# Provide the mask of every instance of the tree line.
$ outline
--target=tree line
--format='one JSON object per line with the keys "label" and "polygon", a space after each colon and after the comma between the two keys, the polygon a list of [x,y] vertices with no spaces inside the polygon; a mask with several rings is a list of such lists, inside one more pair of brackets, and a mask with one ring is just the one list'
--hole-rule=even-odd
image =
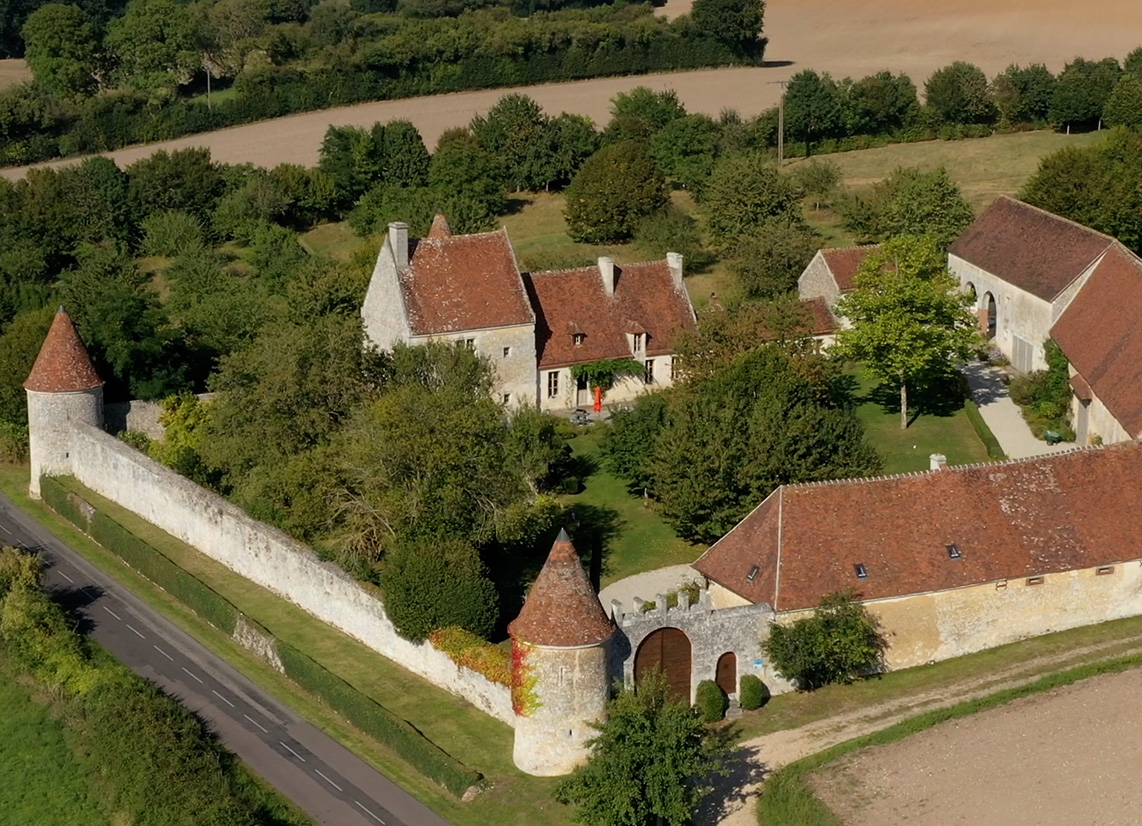
{"label": "tree line", "polygon": [[0,679],[19,681],[37,703],[49,704],[51,713],[63,726],[65,738],[92,797],[109,821],[119,819],[134,823],[297,826],[308,822],[255,780],[200,719],[154,685],[131,673],[75,631],[76,621],[42,587],[42,565],[37,558],[11,547],[0,548]]}
{"label": "tree line", "polygon": [[[345,0],[254,2],[243,0],[129,0],[120,16],[97,15],[79,5],[52,3],[37,7],[22,25],[25,53],[35,81],[0,93],[0,164],[17,164],[80,153],[107,151],[132,143],[159,140],[292,113],[360,102],[484,88],[760,61],[764,50],[761,0],[697,0],[691,13],[670,22],[656,15],[649,4],[550,3],[532,10],[533,3],[435,3],[424,0],[350,3]],[[227,90],[213,102],[202,94],[210,84]]]}

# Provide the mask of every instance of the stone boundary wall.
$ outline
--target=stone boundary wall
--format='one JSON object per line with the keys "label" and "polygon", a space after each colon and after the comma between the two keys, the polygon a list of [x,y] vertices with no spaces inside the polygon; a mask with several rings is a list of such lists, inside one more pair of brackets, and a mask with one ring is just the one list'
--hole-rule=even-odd
{"label": "stone boundary wall", "polygon": [[[162,411],[162,403],[158,401],[131,400],[124,402],[109,403],[104,405],[104,428],[111,433],[118,433],[128,430],[142,433],[152,439],[158,440],[164,438],[166,428],[159,422]],[[214,397],[214,393],[197,394],[199,401],[208,401]]]}
{"label": "stone boundary wall", "polygon": [[509,688],[459,665],[426,642],[418,644],[402,639],[386,616],[380,597],[336,565],[321,560],[313,550],[274,528],[253,519],[232,503],[184,478],[97,427],[76,423],[71,430],[70,460],[74,477],[83,485],[159,527],[246,578],[266,588],[416,674],[509,725],[515,726]]}

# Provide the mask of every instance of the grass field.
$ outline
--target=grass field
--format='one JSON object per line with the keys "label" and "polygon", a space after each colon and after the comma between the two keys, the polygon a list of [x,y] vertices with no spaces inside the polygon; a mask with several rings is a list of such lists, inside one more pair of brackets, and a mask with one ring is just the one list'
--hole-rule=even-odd
{"label": "grass field", "polygon": [[956,399],[936,409],[922,408],[917,411],[906,430],[901,430],[897,389],[878,386],[878,382],[862,372],[854,372],[857,415],[864,425],[869,439],[876,447],[884,459],[884,474],[891,474],[925,470],[929,469],[929,455],[935,453],[943,453],[952,465],[989,461],[987,448],[977,435],[961,400]]}
{"label": "grass field", "polygon": [[557,781],[526,776],[512,764],[512,729],[403,669],[372,650],[236,574],[142,520],[84,489],[83,496],[105,508],[108,514],[199,578],[284,642],[290,643],[385,707],[409,721],[443,749],[490,780],[490,789],[471,803],[460,803],[375,741],[356,731],[336,714],[237,645],[228,636],[214,629],[46,508],[27,499],[27,467],[0,466],[0,490],[47,525],[56,534],[283,701],[363,757],[457,826],[554,826],[566,823],[569,812],[550,797]]}
{"label": "grass field", "polygon": [[0,826],[100,826],[109,822],[90,794],[87,782],[65,739],[62,725],[50,715],[47,709],[33,700],[16,680],[4,661],[0,660]]}
{"label": "grass field", "polygon": [[23,59],[8,58],[0,60],[0,89],[19,84],[33,79],[31,73]]}
{"label": "grass field", "polygon": [[584,489],[579,495],[563,497],[564,503],[575,508],[577,512],[597,522],[605,535],[601,576],[601,586],[630,575],[669,565],[684,564],[694,561],[704,549],[679,538],[668,524],[643,500],[628,492],[626,484],[604,468],[599,460],[599,443],[602,431],[583,432],[570,442],[574,456],[592,471],[584,480]]}

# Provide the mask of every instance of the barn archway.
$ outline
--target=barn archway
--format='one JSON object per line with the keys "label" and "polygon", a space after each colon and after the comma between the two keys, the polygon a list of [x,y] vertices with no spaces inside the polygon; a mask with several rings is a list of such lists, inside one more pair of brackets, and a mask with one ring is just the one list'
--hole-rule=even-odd
{"label": "barn archway", "polygon": [[984,296],[984,300],[983,304],[987,314],[981,320],[981,326],[987,340],[995,338],[997,330],[997,304],[994,295],[988,291]]}
{"label": "barn archway", "polygon": [[669,627],[656,630],[646,637],[639,646],[635,656],[634,667],[634,678],[636,684],[650,673],[661,672],[665,677],[670,695],[687,703],[691,702],[691,681],[692,647],[689,639],[685,633],[679,629]]}
{"label": "barn archway", "polygon": [[737,665],[737,655],[733,652],[726,652],[719,657],[716,667],[716,683],[728,696],[737,693],[738,670]]}

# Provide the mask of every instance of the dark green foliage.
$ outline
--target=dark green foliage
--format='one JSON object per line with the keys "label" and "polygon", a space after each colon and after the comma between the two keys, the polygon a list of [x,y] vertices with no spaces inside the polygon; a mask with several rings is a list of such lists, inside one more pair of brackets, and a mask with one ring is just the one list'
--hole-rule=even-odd
{"label": "dark green foliage", "polygon": [[1042,159],[1038,169],[1022,190],[1020,197],[1032,204],[1112,236],[1137,253],[1142,250],[1142,192],[1135,184],[1142,175],[1142,137],[1138,133],[1116,128],[1103,144],[1081,149],[1068,147]]}
{"label": "dark green foliage", "polygon": [[1046,430],[1057,431],[1065,440],[1073,441],[1075,434],[1070,422],[1072,391],[1069,381],[1070,375],[1068,360],[1054,340],[1048,340],[1045,345],[1045,356],[1048,366],[1046,370],[1040,370],[1015,378],[1010,385],[1010,396],[1023,410],[1023,415],[1037,437],[1042,438]]}
{"label": "dark green foliage", "polygon": [[130,566],[173,596],[211,624],[229,634],[233,633],[237,621],[238,611],[231,603],[105,514],[96,510],[91,522],[89,532],[95,541],[114,553]]}
{"label": "dark green foliage", "polygon": [[659,167],[668,179],[683,188],[699,194],[709,178],[719,153],[719,126],[706,115],[688,115],[672,120],[656,134],[651,143],[651,151]]}
{"label": "dark green foliage", "polygon": [[759,709],[767,702],[769,695],[766,685],[754,674],[744,674],[739,679],[739,701],[742,709],[747,711]]}
{"label": "dark green foliage", "polygon": [[912,167],[900,167],[887,178],[875,184],[867,195],[853,197],[839,206],[848,227],[864,242],[880,242],[899,235],[930,236],[939,246],[946,247],[972,223],[975,214],[943,166],[928,173]]}
{"label": "dark green foliage", "polygon": [[625,688],[608,705],[605,721],[595,725],[600,734],[590,742],[591,752],[588,761],[557,787],[556,800],[577,806],[573,819],[584,826],[644,826],[655,823],[671,826],[688,826],[699,803],[710,793],[714,775],[726,775],[725,764],[729,754],[725,735],[708,730],[693,709],[669,698],[665,680],[655,674],[641,679],[636,689]]}
{"label": "dark green foliage", "polygon": [[886,70],[859,80],[848,86],[845,101],[845,128],[850,135],[866,135],[892,134],[911,124],[919,112],[920,107],[916,87],[910,78],[905,74],[894,75]]}
{"label": "dark green foliage", "polygon": [[771,623],[769,636],[763,643],[763,650],[782,676],[797,683],[801,689],[812,690],[831,683],[850,683],[861,677],[875,673],[883,668],[883,657],[887,644],[879,629],[879,623],[850,591],[825,596],[811,616],[799,619],[788,625]]}
{"label": "dark green foliage", "polygon": [[763,0],[695,0],[690,16],[694,26],[702,34],[713,38],[729,46],[740,56],[761,60],[767,41],[762,35],[764,6]]}
{"label": "dark green foliage", "polygon": [[383,185],[372,189],[358,200],[348,215],[348,222],[358,236],[367,237],[384,233],[389,223],[399,221],[408,224],[411,237],[424,237],[430,228],[434,215],[443,205],[441,201],[446,200],[436,190],[428,187],[407,187]]}
{"label": "dark green foliage", "polygon": [[1042,63],[1023,67],[1013,64],[993,80],[992,95],[1002,124],[1009,125],[1029,123],[1043,123],[1048,120],[1051,103],[1055,92],[1056,78]]}
{"label": "dark green foliage", "polygon": [[95,26],[84,10],[77,6],[51,3],[41,6],[29,16],[23,28],[26,61],[36,80],[49,90],[64,97],[80,97],[91,92],[96,84],[99,44]]}
{"label": "dark green foliage", "polygon": [[842,174],[839,166],[832,162],[818,158],[797,166],[793,171],[794,180],[808,202],[813,204],[814,210],[818,210],[823,203],[830,202],[836,194],[842,179]]}
{"label": "dark green foliage", "polygon": [[[644,400],[617,421],[615,439],[607,445],[608,465],[628,472],[627,482],[644,485],[657,501],[663,515],[683,537],[709,542],[723,535],[776,487],[783,484],[870,475],[880,468],[880,459],[864,437],[863,429],[820,357],[775,345],[757,346],[756,328],[749,343],[754,349],[696,380],[692,379],[666,397],[664,414]],[[635,441],[643,434],[654,443],[650,448]]]}
{"label": "dark green foliage", "polygon": [[702,209],[714,247],[724,252],[732,251],[741,238],[759,231],[769,223],[794,224],[800,222],[800,207],[797,191],[788,178],[779,174],[770,159],[758,153],[723,158],[716,166],[710,181],[703,193]]}
{"label": "dark green foliage", "polygon": [[656,92],[646,87],[640,86],[629,91],[617,94],[612,100],[611,115],[618,120],[632,120],[642,122],[649,134],[657,133],[673,121],[684,117],[686,113],[675,92],[671,90]]}
{"label": "dark green foliage", "polygon": [[498,594],[476,549],[461,540],[429,540],[417,543],[398,544],[387,553],[381,576],[381,585],[386,611],[400,636],[419,643],[435,630],[448,627],[459,627],[485,638],[491,635],[498,617]]}
{"label": "dark green foliage", "polygon": [[505,456],[508,467],[517,471],[534,494],[549,490],[570,471],[570,448],[558,430],[560,420],[529,405],[510,412],[505,450]]}
{"label": "dark green foliage", "polygon": [[328,671],[292,646],[278,641],[278,652],[288,677],[320,698],[359,729],[398,754],[422,774],[438,783],[457,797],[462,796],[470,787],[479,783],[481,775],[464,766],[427,739],[415,728]]}
{"label": "dark green foliage", "polygon": [[634,239],[638,246],[651,256],[662,258],[669,252],[682,254],[685,274],[689,274],[703,271],[713,263],[713,257],[704,247],[696,219],[669,203],[665,209],[643,218],[635,228]]}
{"label": "dark green foliage", "polygon": [[82,514],[76,501],[67,489],[52,477],[43,476],[40,481],[42,499],[55,512],[86,532],[90,527],[87,518]]}
{"label": "dark green foliage", "polygon": [[955,124],[988,124],[994,122],[996,115],[995,106],[990,96],[987,77],[977,66],[961,61],[957,61],[931,74],[925,85],[926,105],[941,122]]}
{"label": "dark green foliage", "polygon": [[723,720],[728,706],[728,699],[725,693],[717,683],[711,680],[704,680],[698,683],[696,691],[696,707],[704,723],[713,723]]}
{"label": "dark green foliage", "polygon": [[626,481],[632,489],[647,489],[653,480],[650,470],[650,461],[653,455],[656,439],[666,422],[668,409],[666,397],[660,393],[641,394],[630,406],[619,407],[612,410],[610,419],[611,427],[605,434],[601,446],[601,452],[609,470]]}
{"label": "dark green foliage", "polygon": [[600,148],[600,138],[589,118],[579,115],[563,113],[548,121],[544,135],[545,151],[543,155],[542,182],[545,189],[562,189],[568,185],[584,161]]}
{"label": "dark green foliage", "polygon": [[778,297],[796,289],[799,277],[822,244],[820,236],[802,224],[788,224],[775,223],[761,227],[756,233],[740,240],[734,250],[734,256],[729,263],[729,269],[739,280],[747,296],[753,298]]}
{"label": "dark green foliage", "polygon": [[203,228],[199,219],[185,212],[169,210],[151,214],[141,224],[143,235],[141,250],[145,255],[172,257],[194,250],[202,249],[205,245]]}
{"label": "dark green foliage", "polygon": [[477,232],[488,228],[497,216],[503,213],[506,202],[505,188],[499,175],[496,159],[483,150],[467,130],[452,130],[442,136],[432,157],[429,169],[429,183],[437,195],[437,210],[445,212],[455,233]]}
{"label": "dark green foliage", "polygon": [[550,182],[545,162],[548,119],[539,104],[526,95],[515,93],[503,96],[486,115],[473,117],[469,128],[480,147],[499,162],[500,175],[512,191],[543,189]]}
{"label": "dark green foliage", "polygon": [[972,399],[968,398],[965,402],[964,407],[965,413],[977,435],[985,446],[987,450],[989,459],[996,461],[1005,461],[1007,457],[994,434],[984,421],[978,407]]}
{"label": "dark green foliage", "polygon": [[1133,74],[1124,74],[1114,88],[1105,105],[1103,112],[1103,121],[1110,126],[1124,126],[1134,128],[1142,126],[1142,79]]}
{"label": "dark green foliage", "polygon": [[1097,62],[1078,58],[1066,66],[1058,78],[1049,111],[1050,121],[1056,125],[1068,128],[1094,128],[1098,123],[1108,100],[1123,71],[1115,58],[1107,58]]}
{"label": "dark green foliage", "polygon": [[666,205],[665,179],[644,146],[632,141],[607,145],[585,161],[567,190],[565,215],[570,236],[577,241],[589,243],[603,243],[629,239],[642,219]]}
{"label": "dark green foliage", "polygon": [[132,164],[126,170],[129,182],[128,195],[134,220],[140,222],[153,213],[168,210],[177,210],[190,214],[206,225],[223,190],[223,180],[219,167],[212,162],[209,150],[204,148],[188,148],[169,152],[160,150]]}
{"label": "dark green foliage", "polygon": [[1122,66],[1123,70],[1142,80],[1142,47],[1138,47],[1130,52],[1124,60]]}
{"label": "dark green foliage", "polygon": [[0,338],[0,421],[22,426],[27,423],[27,397],[22,385],[30,373],[51,323],[54,313],[50,307],[23,313],[15,318],[4,330]]}
{"label": "dark green foliage", "polygon": [[835,136],[842,127],[844,111],[844,94],[828,73],[821,75],[809,68],[798,73],[791,78],[785,91],[785,122],[789,135],[803,141],[806,146],[806,156],[814,142],[823,138]]}

